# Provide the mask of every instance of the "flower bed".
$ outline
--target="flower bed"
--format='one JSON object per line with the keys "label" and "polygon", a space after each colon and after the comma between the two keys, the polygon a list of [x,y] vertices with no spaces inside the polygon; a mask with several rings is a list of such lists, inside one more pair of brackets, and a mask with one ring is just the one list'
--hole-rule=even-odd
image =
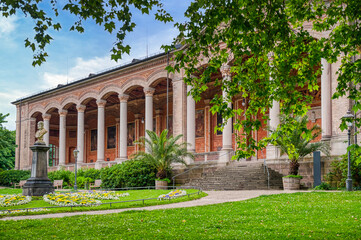
{"label": "flower bed", "polygon": [[114,191],[87,191],[89,192],[78,193],[78,195],[91,198],[103,200],[117,200],[121,198],[119,197],[124,197],[129,196],[129,193],[117,193]]}
{"label": "flower bed", "polygon": [[172,191],[167,194],[160,195],[158,198],[160,200],[170,199],[180,197],[186,195],[186,191],[184,190],[174,190]]}
{"label": "flower bed", "polygon": [[53,194],[43,195],[43,200],[53,205],[64,206],[94,206],[100,204],[101,202],[92,198],[87,197],[76,193],[70,193],[58,194],[57,193]]}
{"label": "flower bed", "polygon": [[42,209],[34,209],[22,210],[18,210],[4,211],[0,211],[0,215],[5,215],[18,213],[33,212],[42,212],[51,211],[48,209],[44,208]]}
{"label": "flower bed", "polygon": [[24,196],[20,194],[16,194],[18,195],[0,195],[0,205],[1,207],[5,207],[19,205],[26,204],[30,202],[31,201],[31,197],[29,196]]}

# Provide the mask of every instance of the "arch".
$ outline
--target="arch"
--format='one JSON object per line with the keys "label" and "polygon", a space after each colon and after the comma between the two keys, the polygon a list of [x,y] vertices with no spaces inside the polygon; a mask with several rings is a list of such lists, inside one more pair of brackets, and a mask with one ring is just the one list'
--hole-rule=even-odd
{"label": "arch", "polygon": [[[147,79],[147,82],[149,87],[153,87],[158,80],[161,79],[167,78],[167,71],[163,69],[156,71],[151,74]],[[168,77],[170,78],[168,79],[173,79],[173,73],[170,73]]]}
{"label": "arch", "polygon": [[62,109],[60,104],[56,103],[49,103],[45,108],[45,113],[49,113],[50,110],[55,109],[61,110]]}
{"label": "arch", "polygon": [[106,99],[110,94],[114,93],[121,94],[122,92],[121,88],[117,85],[111,84],[106,86],[101,90],[99,95],[100,99]]}
{"label": "arch", "polygon": [[145,88],[147,87],[146,80],[143,78],[135,77],[137,78],[132,78],[126,81],[121,88],[121,93],[129,92],[132,88],[140,86],[141,87]]}
{"label": "arch", "polygon": [[61,103],[62,110],[63,109],[67,109],[68,108],[70,104],[74,104],[77,105],[79,104],[79,100],[72,96],[69,96],[65,98]]}
{"label": "arch", "polygon": [[29,112],[29,117],[33,117],[34,114],[38,112],[39,113],[42,115],[45,113],[44,108],[40,107],[36,107]]}
{"label": "arch", "polygon": [[80,103],[78,104],[83,104],[85,103],[86,105],[86,100],[91,98],[97,100],[99,99],[99,93],[94,91],[90,91],[92,92],[88,92],[81,96],[78,102]]}

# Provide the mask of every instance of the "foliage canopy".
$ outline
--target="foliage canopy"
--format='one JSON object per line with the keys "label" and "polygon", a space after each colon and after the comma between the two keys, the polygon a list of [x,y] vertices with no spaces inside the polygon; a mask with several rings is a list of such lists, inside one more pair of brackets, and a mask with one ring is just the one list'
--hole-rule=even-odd
{"label": "foliage canopy", "polygon": [[5,118],[10,114],[5,114],[0,113],[0,169],[7,170],[13,169],[15,165],[15,155],[16,143],[15,138],[16,140],[16,135],[15,131],[11,131],[5,128],[2,124],[6,122]]}
{"label": "foliage canopy", "polygon": [[[200,99],[200,94],[207,90],[212,75],[225,64],[231,64],[232,80],[217,79],[215,83],[227,92],[227,97],[217,96],[212,100],[212,111],[221,113],[225,119],[238,115],[245,115],[244,119],[235,123],[236,130],[244,129],[242,135],[251,136],[251,132],[259,129],[262,121],[267,121],[266,113],[272,106],[274,101],[280,101],[282,114],[300,116],[305,115],[309,108],[312,99],[296,89],[304,88],[311,92],[319,89],[317,79],[321,72],[320,62],[322,57],[331,63],[342,61],[338,74],[338,85],[333,97],[337,98],[346,96],[355,102],[352,109],[355,112],[361,109],[361,60],[354,57],[359,54],[361,43],[361,0],[313,0],[309,1],[299,0],[233,0],[194,0],[184,14],[189,19],[184,23],[176,23],[179,33],[172,46],[166,46],[165,51],[172,50],[175,44],[182,44],[183,48],[174,54],[175,65],[169,68],[170,72],[185,69],[185,82],[193,87],[192,94],[195,99]],[[25,45],[35,51],[33,65],[40,65],[47,56],[45,48],[51,41],[50,31],[59,30],[62,25],[55,20],[61,10],[79,18],[69,29],[73,31],[84,32],[83,21],[91,19],[110,33],[116,32],[117,40],[112,50],[112,58],[116,60],[124,53],[129,53],[131,47],[122,45],[125,35],[134,29],[135,24],[132,20],[131,8],[144,14],[149,14],[151,9],[157,9],[155,16],[157,20],[165,22],[172,21],[172,17],[162,9],[162,0],[111,0],[74,1],[68,0],[62,2],[55,0],[50,1],[50,7],[42,8],[47,2],[40,0],[29,0],[23,1],[8,0],[0,2],[0,13],[6,17],[21,12],[34,19],[35,36],[33,40],[26,39]],[[238,144],[237,158],[249,157],[268,143],[264,140],[257,141],[251,137],[239,137]],[[247,108],[234,110],[226,106],[236,94],[247,100]],[[361,118],[356,118],[356,126],[361,127]],[[200,71],[203,61],[207,62],[206,67]],[[287,122],[279,127],[288,127],[291,122]],[[346,125],[344,120],[340,129],[345,129]],[[263,120],[256,119],[256,115],[263,116]]]}

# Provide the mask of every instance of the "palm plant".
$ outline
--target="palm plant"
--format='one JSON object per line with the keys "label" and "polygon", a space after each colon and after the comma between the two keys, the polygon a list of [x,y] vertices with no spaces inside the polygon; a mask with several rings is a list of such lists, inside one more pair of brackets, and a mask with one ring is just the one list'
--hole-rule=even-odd
{"label": "palm plant", "polygon": [[[281,115],[280,117],[281,123],[279,127],[275,130],[271,130],[270,142],[281,149],[281,155],[286,154],[289,156],[290,164],[289,175],[298,175],[299,165],[300,167],[299,161],[308,155],[315,151],[320,151],[328,156],[330,151],[330,147],[327,143],[322,141],[316,142],[311,142],[314,140],[322,133],[320,126],[314,125],[310,128],[307,127],[308,120],[307,115],[303,117],[299,116],[294,118]],[[283,123],[287,121],[292,121],[292,127],[285,128]]]}
{"label": "palm plant", "polygon": [[156,178],[163,179],[167,177],[167,172],[171,171],[171,163],[181,163],[186,165],[185,159],[190,158],[194,159],[194,155],[187,151],[187,142],[178,143],[178,140],[183,136],[181,135],[168,137],[168,131],[166,128],[158,137],[155,132],[147,130],[146,132],[149,137],[141,137],[137,144],[143,147],[147,151],[141,151],[135,154],[135,159],[143,160],[153,165],[157,170]]}

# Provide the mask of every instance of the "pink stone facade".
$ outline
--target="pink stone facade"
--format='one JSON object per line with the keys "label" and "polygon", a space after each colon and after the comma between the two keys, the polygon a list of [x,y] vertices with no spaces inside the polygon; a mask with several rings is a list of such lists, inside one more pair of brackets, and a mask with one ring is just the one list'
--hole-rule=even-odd
{"label": "pink stone facade", "polygon": [[[78,149],[81,153],[78,160],[79,167],[92,168],[99,168],[119,163],[128,159],[140,149],[133,143],[144,135],[146,129],[153,130],[159,134],[165,128],[168,122],[169,129],[173,135],[183,134],[182,140],[192,144],[189,150],[194,151],[196,156],[195,162],[212,161],[222,163],[228,162],[236,145],[235,133],[231,123],[222,133],[213,131],[219,121],[220,117],[210,112],[210,100],[216,94],[222,94],[220,87],[210,87],[199,102],[192,103],[192,99],[187,96],[187,87],[183,81],[182,73],[168,74],[168,98],[167,94],[167,73],[165,69],[167,62],[167,57],[164,53],[156,56],[89,77],[15,102],[17,109],[17,143],[19,147],[16,152],[16,169],[29,169],[31,165],[32,153],[29,148],[35,141],[36,123],[43,120],[49,133],[44,139],[52,147],[49,168],[54,170],[62,166],[68,169],[73,169],[75,161],[73,154],[73,149]],[[332,156],[337,157],[346,152],[346,146],[345,142],[347,135],[338,128],[341,118],[346,112],[349,107],[349,101],[345,98],[334,100],[330,98],[336,88],[336,73],[339,63],[333,65],[322,61],[324,71],[319,79],[320,90],[314,94],[314,101],[308,114],[310,124],[327,125],[328,132],[323,134],[323,140],[331,142]],[[270,146],[265,149],[257,152],[256,157],[247,160],[254,161],[265,160],[283,171],[285,169],[276,165],[286,156],[279,156],[279,150]],[[270,120],[268,124],[264,123],[261,130],[253,133],[253,138],[260,139],[268,135],[266,128],[278,123],[279,108],[275,102],[274,108],[269,111]],[[233,108],[245,108],[244,100],[240,97],[232,99]],[[308,168],[304,171],[311,176],[313,171]],[[218,78],[226,77],[220,70]],[[325,94],[322,88],[326,86],[328,90]],[[187,131],[187,126],[192,127],[193,131]],[[263,116],[257,116],[260,120]]]}

